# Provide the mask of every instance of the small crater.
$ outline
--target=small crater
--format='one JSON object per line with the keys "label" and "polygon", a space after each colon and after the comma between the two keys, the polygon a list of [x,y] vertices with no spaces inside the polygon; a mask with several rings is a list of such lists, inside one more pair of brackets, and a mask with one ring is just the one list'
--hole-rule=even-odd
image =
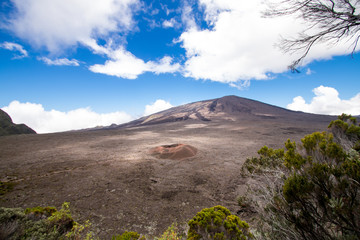
{"label": "small crater", "polygon": [[189,158],[194,156],[197,154],[197,150],[195,147],[188,145],[184,144],[180,144],[176,144],[164,145],[150,149],[149,153],[154,156],[160,159],[166,159],[179,160]]}

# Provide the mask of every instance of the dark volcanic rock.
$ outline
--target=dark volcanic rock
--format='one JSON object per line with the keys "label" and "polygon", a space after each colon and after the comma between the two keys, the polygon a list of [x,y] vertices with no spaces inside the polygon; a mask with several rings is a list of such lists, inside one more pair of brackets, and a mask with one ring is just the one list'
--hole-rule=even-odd
{"label": "dark volcanic rock", "polygon": [[0,136],[10,135],[19,134],[36,134],[36,132],[35,131],[24,124],[14,124],[12,121],[11,117],[5,112],[0,109]]}

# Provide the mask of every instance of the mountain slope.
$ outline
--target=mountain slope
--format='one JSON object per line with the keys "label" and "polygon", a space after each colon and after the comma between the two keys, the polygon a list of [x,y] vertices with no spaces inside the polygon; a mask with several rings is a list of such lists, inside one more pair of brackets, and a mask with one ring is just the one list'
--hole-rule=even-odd
{"label": "mountain slope", "polygon": [[[221,98],[196,102],[176,107],[138,119],[128,123],[120,125],[113,125],[107,128],[111,129],[114,128],[122,128],[158,124],[182,121],[191,120],[206,122],[211,121],[230,121],[245,120],[278,119],[289,120],[305,118],[310,118],[315,120],[319,118],[324,118],[324,115],[319,115],[293,111],[267,104],[257,101],[235,96],[226,96]],[[326,116],[327,117],[333,118],[334,117]]]}
{"label": "mountain slope", "polygon": [[0,136],[3,136],[17,134],[36,134],[36,132],[35,131],[24,124],[14,124],[10,116],[5,112],[0,109]]}

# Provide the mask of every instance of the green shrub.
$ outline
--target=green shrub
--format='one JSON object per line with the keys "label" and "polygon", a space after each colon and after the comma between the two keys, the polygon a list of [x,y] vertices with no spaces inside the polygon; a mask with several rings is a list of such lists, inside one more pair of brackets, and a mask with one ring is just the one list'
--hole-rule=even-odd
{"label": "green shrub", "polygon": [[344,140],[345,140],[345,138],[352,143],[352,148],[356,142],[360,140],[360,125],[357,125],[357,120],[356,118],[351,116],[352,115],[341,114],[343,115],[339,116],[337,120],[331,122],[329,126],[330,130],[335,134],[333,135],[337,135],[339,139]]}
{"label": "green shrub", "polygon": [[332,134],[325,132],[321,133],[317,132],[306,136],[301,140],[301,144],[298,148],[295,143],[288,140],[285,144],[286,152],[278,159],[283,161],[282,177],[278,179],[278,185],[270,189],[265,187],[262,197],[271,196],[265,208],[259,212],[259,218],[263,220],[263,224],[258,224],[258,231],[263,239],[360,239],[360,154],[353,149],[346,153],[339,144],[335,142]]}
{"label": "green shrub", "polygon": [[0,208],[0,239],[6,239],[10,240],[25,239],[50,240],[54,240],[59,239],[62,235],[50,227],[46,219],[36,219],[27,215],[23,209],[19,208]]}
{"label": "green shrub", "polygon": [[55,212],[47,219],[51,226],[53,226],[56,230],[62,234],[67,232],[71,231],[74,225],[74,221],[71,215],[70,209],[70,205],[68,202],[64,202],[61,209],[60,210]]}
{"label": "green shrub", "polygon": [[359,152],[360,152],[360,140],[358,141],[357,141],[354,145],[353,149]]}
{"label": "green shrub", "polygon": [[346,132],[346,134],[351,135],[357,135],[355,136],[360,137],[360,127],[355,125],[350,125]]}
{"label": "green shrub", "polygon": [[338,116],[338,119],[345,122],[350,122],[348,123],[355,124],[356,126],[357,122],[357,119],[354,117],[353,117],[350,115],[343,113],[341,114],[343,115]]}
{"label": "green shrub", "polygon": [[306,239],[311,239],[315,236],[322,236],[317,239],[334,239],[338,236],[350,238],[360,238],[360,217],[358,213],[360,212],[360,187],[359,183],[360,177],[360,163],[358,155],[350,156],[344,152],[340,146],[332,141],[332,135],[327,133],[314,133],[302,139],[303,147],[306,149],[307,155],[302,157],[307,164],[297,165],[298,169],[293,168],[286,177],[283,186],[282,197],[278,198],[277,204],[273,209],[273,214],[281,214],[295,229],[299,233]]}
{"label": "green shrub", "polygon": [[79,223],[74,221],[72,229],[66,235],[67,239],[74,240],[90,240],[94,239],[93,234],[90,230],[91,224],[89,220],[88,220],[83,224],[79,224]]}
{"label": "green shrub", "polygon": [[257,173],[265,171],[263,170],[276,169],[283,164],[282,160],[281,160],[284,155],[284,149],[274,149],[266,147],[268,146],[263,146],[258,152],[259,156],[258,158],[252,157],[254,158],[248,158],[243,165],[242,168],[243,174],[245,170],[246,171],[250,173]]}
{"label": "green shrub", "polygon": [[84,239],[88,240],[93,239],[90,231],[89,230],[90,224],[87,220],[84,225],[82,225],[74,221],[71,215],[69,204],[66,201],[58,212],[55,207],[40,207],[28,208],[24,210],[20,208],[15,209],[9,208],[0,208],[0,239],[7,239],[11,240],[24,239],[50,240],[67,239],[77,240]]}
{"label": "green shrub", "polygon": [[293,169],[293,170],[297,170],[301,168],[307,161],[311,159],[306,159],[301,156],[302,155],[297,152],[296,142],[291,142],[289,138],[286,143],[285,141],[285,147],[287,151],[285,152],[283,162],[286,167],[290,170]]}
{"label": "green shrub", "polygon": [[9,192],[13,190],[13,189],[16,184],[12,182],[4,182],[0,181],[0,196],[4,195]]}
{"label": "green shrub", "polygon": [[57,212],[57,209],[54,207],[43,207],[37,206],[39,207],[29,208],[25,209],[24,213],[28,215],[30,217],[38,218],[39,219],[43,218],[47,218],[51,216],[53,213]]}
{"label": "green shrub", "polygon": [[126,232],[128,231],[124,232],[123,234],[114,236],[113,235],[112,240],[136,240],[140,239],[142,240],[146,238],[139,236],[141,235],[136,232]]}
{"label": "green shrub", "polygon": [[229,210],[224,207],[220,206],[216,206],[211,208],[206,208],[196,214],[193,219],[188,222],[189,228],[188,235],[187,239],[195,240],[202,239],[223,239],[221,240],[230,239],[243,240],[248,239],[252,239],[253,237],[249,230],[249,225],[245,221],[241,221],[237,216],[231,214]]}
{"label": "green shrub", "polygon": [[343,120],[337,119],[338,120],[331,121],[328,127],[329,128],[336,127],[342,129],[344,131],[346,131],[347,130],[349,126],[348,123],[344,122]]}
{"label": "green shrub", "polygon": [[178,230],[177,224],[172,224],[162,235],[161,237],[157,238],[154,239],[157,240],[180,240],[185,238],[179,232],[179,228]]}
{"label": "green shrub", "polygon": [[0,208],[0,239],[16,239],[20,232],[22,231],[20,222],[24,220],[25,219],[25,215],[22,209],[20,208]]}
{"label": "green shrub", "polygon": [[245,196],[240,196],[237,198],[237,202],[240,207],[247,207],[248,205],[248,201],[249,201],[247,197]]}

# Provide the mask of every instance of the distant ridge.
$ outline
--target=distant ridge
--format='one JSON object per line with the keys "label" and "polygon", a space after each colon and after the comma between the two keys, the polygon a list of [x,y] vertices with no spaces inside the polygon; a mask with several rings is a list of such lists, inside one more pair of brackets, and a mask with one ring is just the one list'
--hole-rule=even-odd
{"label": "distant ridge", "polygon": [[0,109],[0,136],[12,135],[17,134],[36,134],[36,132],[35,131],[24,124],[14,124],[11,118],[7,113]]}
{"label": "distant ridge", "polygon": [[174,107],[164,111],[140,118],[131,122],[119,125],[114,124],[100,129],[108,129],[134,127],[183,121],[191,120],[204,122],[213,121],[220,121],[255,120],[278,119],[291,121],[292,119],[311,118],[317,120],[325,118],[325,122],[334,118],[333,116],[313,114],[293,111],[279,107],[267,104],[257,101],[232,95],[220,98],[196,102]]}

